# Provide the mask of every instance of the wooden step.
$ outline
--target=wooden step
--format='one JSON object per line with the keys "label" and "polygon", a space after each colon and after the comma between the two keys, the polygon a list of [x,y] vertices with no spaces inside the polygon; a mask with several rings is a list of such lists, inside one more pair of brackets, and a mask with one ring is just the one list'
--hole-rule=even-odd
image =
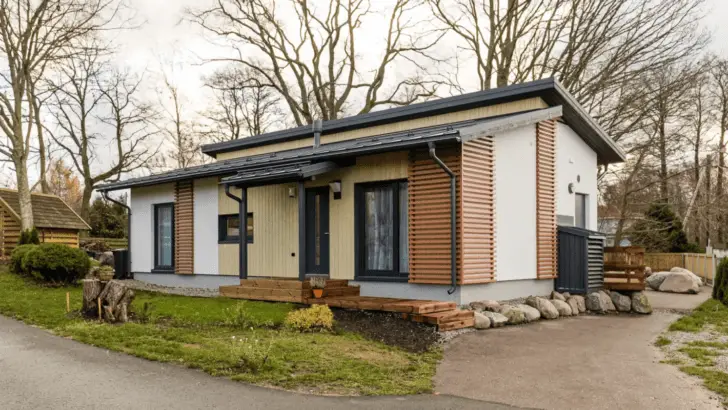
{"label": "wooden step", "polygon": [[455,309],[455,310],[445,311],[426,314],[417,314],[407,315],[409,319],[416,322],[440,325],[447,323],[460,321],[468,319],[474,318],[474,313],[471,311]]}
{"label": "wooden step", "polygon": [[446,323],[438,325],[438,330],[442,332],[443,331],[457,330],[458,329],[473,327],[475,325],[475,321],[474,316],[473,318],[460,320]]}

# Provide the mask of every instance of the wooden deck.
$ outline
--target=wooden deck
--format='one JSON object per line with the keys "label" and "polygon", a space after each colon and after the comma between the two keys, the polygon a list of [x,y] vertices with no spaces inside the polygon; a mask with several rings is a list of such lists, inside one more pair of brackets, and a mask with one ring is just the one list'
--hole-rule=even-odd
{"label": "wooden deck", "polygon": [[645,249],[640,247],[606,247],[604,250],[604,288],[617,291],[643,291],[645,288]]}
{"label": "wooden deck", "polygon": [[347,280],[328,280],[324,292],[324,297],[319,299],[314,298],[309,282],[290,279],[260,279],[241,280],[241,284],[237,286],[220,286],[220,292],[221,296],[240,299],[285,302],[305,304],[323,304],[336,308],[378,311],[401,313],[404,319],[435,325],[441,331],[465,328],[474,326],[474,315],[472,311],[460,310],[454,302],[372,297],[360,296],[358,286],[349,286]]}

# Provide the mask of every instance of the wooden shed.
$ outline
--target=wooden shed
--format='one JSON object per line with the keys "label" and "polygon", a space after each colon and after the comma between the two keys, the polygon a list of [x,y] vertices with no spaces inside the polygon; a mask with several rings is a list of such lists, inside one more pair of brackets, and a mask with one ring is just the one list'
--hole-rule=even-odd
{"label": "wooden shed", "polygon": [[[74,247],[79,247],[79,231],[90,230],[90,226],[59,197],[47,194],[33,193],[31,196],[34,222],[41,242],[59,243]],[[9,256],[17,244],[21,231],[19,198],[17,191],[8,189],[0,189],[0,257]]]}

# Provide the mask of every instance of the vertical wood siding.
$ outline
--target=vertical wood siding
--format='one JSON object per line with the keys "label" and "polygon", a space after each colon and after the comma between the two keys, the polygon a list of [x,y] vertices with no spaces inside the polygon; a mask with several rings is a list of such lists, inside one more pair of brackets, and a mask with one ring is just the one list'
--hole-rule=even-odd
{"label": "vertical wood siding", "polygon": [[182,181],[175,184],[174,228],[174,240],[175,274],[194,274],[194,197],[193,180],[188,181]]}
{"label": "vertical wood siding", "polygon": [[[424,284],[451,284],[451,248],[450,177],[430,158],[426,149],[412,151],[409,166],[409,243],[410,267],[409,282]],[[437,155],[460,179],[461,171],[461,144],[455,146],[438,147]],[[462,283],[462,243],[460,222],[462,213],[461,183],[458,183],[456,201],[457,205],[457,248],[458,282]]]}
{"label": "vertical wood siding", "polygon": [[537,257],[537,279],[554,279],[557,275],[557,233],[556,210],[556,181],[555,177],[556,157],[555,143],[556,139],[556,120],[548,120],[537,123],[536,134],[536,191],[537,215],[536,219]]}
{"label": "vertical wood siding", "polygon": [[495,240],[495,174],[494,141],[492,136],[484,136],[462,144],[462,175],[460,179],[461,191],[462,222],[459,226],[462,246],[462,284],[488,283],[495,280],[496,257]]}

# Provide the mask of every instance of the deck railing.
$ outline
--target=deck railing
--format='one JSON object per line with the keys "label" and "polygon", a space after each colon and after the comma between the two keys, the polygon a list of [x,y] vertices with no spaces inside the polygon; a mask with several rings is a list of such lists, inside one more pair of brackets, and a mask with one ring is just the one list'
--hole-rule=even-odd
{"label": "deck railing", "polygon": [[604,284],[605,288],[615,290],[624,290],[635,291],[644,290],[645,286],[645,249],[641,247],[606,247],[604,250]]}

